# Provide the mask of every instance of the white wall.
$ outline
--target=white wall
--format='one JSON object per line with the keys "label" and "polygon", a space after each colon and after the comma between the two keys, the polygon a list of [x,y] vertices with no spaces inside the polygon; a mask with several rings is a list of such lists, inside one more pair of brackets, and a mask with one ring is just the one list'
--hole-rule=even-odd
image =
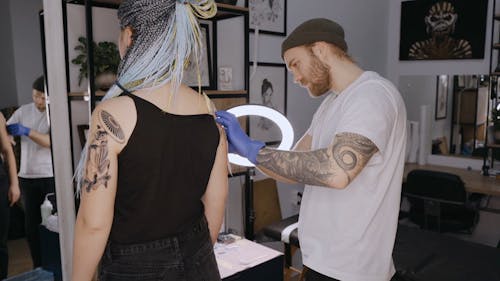
{"label": "white wall", "polygon": [[15,79],[15,71],[12,38],[10,6],[9,0],[3,3],[3,7],[0,11],[0,34],[2,34],[2,44],[0,44],[0,59],[1,63],[0,72],[0,83],[2,86],[2,92],[0,95],[0,108],[17,105],[17,95]]}
{"label": "white wall", "polygon": [[[448,88],[447,111],[447,115],[445,119],[435,120],[436,86],[437,88],[437,76],[432,75],[428,76],[424,75],[411,75],[407,76],[399,76],[399,89],[407,106],[407,119],[413,121],[419,121],[420,117],[420,105],[430,105],[432,119],[431,120],[431,138],[434,139],[442,136],[446,136],[448,141],[450,140],[452,109],[452,98],[451,87]],[[448,85],[452,85],[452,76],[449,77]]]}
{"label": "white wall", "polygon": [[15,77],[18,101],[19,105],[32,102],[32,83],[38,77],[43,74],[43,68],[39,17],[38,13],[42,8],[42,0],[10,0],[10,9],[12,36],[12,40]]}

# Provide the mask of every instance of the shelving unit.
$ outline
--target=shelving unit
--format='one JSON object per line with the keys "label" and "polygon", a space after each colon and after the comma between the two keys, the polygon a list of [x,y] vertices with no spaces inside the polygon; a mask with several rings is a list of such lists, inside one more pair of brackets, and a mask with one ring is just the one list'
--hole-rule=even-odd
{"label": "shelving unit", "polygon": [[482,172],[487,177],[490,173],[490,169],[493,168],[495,160],[500,153],[500,144],[496,144],[493,137],[494,131],[493,127],[490,126],[491,112],[492,108],[496,107],[499,102],[499,95],[498,90],[500,74],[500,13],[496,11],[496,0],[493,0],[493,5],[492,9],[493,13],[492,18],[491,41],[490,64],[489,68],[490,70],[489,97],[488,108],[487,128],[486,135],[485,152],[483,156],[483,165]]}
{"label": "shelving unit", "polygon": [[[218,12],[216,16],[210,19],[201,21],[211,23],[211,55],[211,65],[212,71],[211,86],[207,89],[202,90],[212,99],[220,111],[241,104],[248,104],[249,98],[249,9],[246,7],[217,3]],[[244,35],[243,46],[243,72],[243,87],[232,90],[219,90],[217,83],[218,57],[219,55],[217,45],[219,44],[218,35],[218,24],[226,20],[241,16],[243,20],[241,31]],[[244,215],[245,237],[250,240],[253,240],[253,228],[255,217],[253,206],[253,182],[252,177],[254,173],[254,169],[232,165],[229,177],[244,176],[244,197],[245,211]],[[85,14],[86,34],[87,42],[94,42],[92,8],[97,7],[116,9],[120,6],[121,0],[60,0],[65,4],[77,4],[85,6]],[[89,100],[90,104],[89,107],[91,112],[95,108],[96,102],[104,96],[106,92],[95,90],[94,83],[95,78],[90,75],[88,79],[88,91],[82,92],[71,92],[68,86],[68,100]],[[93,52],[91,47],[87,49],[88,65],[88,73],[94,73]],[[66,61],[69,61],[68,54],[68,47],[66,42]],[[248,118],[243,122],[246,123],[247,133],[249,127]],[[69,86],[69,75],[66,82]]]}

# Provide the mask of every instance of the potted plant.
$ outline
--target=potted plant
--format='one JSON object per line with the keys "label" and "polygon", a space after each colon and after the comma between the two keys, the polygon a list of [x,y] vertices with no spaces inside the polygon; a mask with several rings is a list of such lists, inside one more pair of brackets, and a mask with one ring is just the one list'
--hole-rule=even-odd
{"label": "potted plant", "polygon": [[[116,79],[116,75],[120,61],[119,53],[116,44],[112,42],[103,41],[98,43],[92,42],[94,58],[94,74],[96,87],[97,89],[106,90],[110,88]],[[79,44],[73,49],[79,53],[71,62],[76,65],[80,66],[79,80],[78,84],[79,86],[84,78],[88,78],[88,60],[87,55],[88,43],[86,37],[79,37],[78,40]]]}

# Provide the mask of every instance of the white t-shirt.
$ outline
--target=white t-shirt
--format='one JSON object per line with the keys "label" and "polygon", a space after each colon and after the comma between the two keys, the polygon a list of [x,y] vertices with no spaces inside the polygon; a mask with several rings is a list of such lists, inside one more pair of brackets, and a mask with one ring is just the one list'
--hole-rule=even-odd
{"label": "white t-shirt", "polygon": [[392,252],[396,233],[403,173],[406,138],[406,111],[403,100],[397,90],[391,83],[374,72],[365,72],[338,96],[332,93],[325,99],[316,112],[308,132],[312,137],[312,150],[326,148],[333,142],[335,135],[344,132],[356,133],[370,139],[377,147],[379,151],[374,155],[356,178],[344,189],[338,189],[306,185],[301,206],[298,230],[304,265],[322,274],[344,281],[376,281],[389,280],[395,271],[392,259]]}
{"label": "white t-shirt", "polygon": [[[28,178],[38,178],[53,177],[52,161],[50,148],[43,147],[36,143],[26,136],[21,136],[21,150],[20,169],[18,175],[19,177]],[[7,122],[7,125],[16,123],[20,123],[24,126],[37,131],[43,134],[48,134],[50,130],[50,125],[48,120],[47,111],[40,112],[33,103],[23,105],[14,112]]]}

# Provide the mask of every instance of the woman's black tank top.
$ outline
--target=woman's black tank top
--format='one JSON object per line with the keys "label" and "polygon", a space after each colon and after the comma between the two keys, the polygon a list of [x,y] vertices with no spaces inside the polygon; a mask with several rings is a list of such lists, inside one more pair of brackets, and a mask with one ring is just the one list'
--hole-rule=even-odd
{"label": "woman's black tank top", "polygon": [[167,113],[163,111],[155,105],[133,94],[126,94],[134,101],[137,114],[137,121],[134,129],[126,145],[118,156],[118,180],[114,211],[114,217],[110,237],[111,242],[124,243],[137,243],[165,238],[181,231],[183,227],[200,218],[204,214],[204,209],[201,199],[206,189],[214,162],[219,141],[219,132],[212,115],[208,114],[190,115],[179,115]]}

